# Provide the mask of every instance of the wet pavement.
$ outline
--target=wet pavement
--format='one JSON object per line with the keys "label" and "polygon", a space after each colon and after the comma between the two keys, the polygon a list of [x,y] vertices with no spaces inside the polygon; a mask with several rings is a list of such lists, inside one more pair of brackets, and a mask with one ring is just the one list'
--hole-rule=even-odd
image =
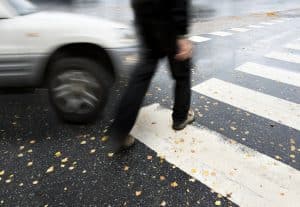
{"label": "wet pavement", "polygon": [[[0,154],[0,206],[7,206],[208,206],[245,206],[235,195],[234,191],[222,193],[223,185],[210,185],[209,180],[222,173],[222,169],[216,169],[210,173],[204,170],[200,179],[195,179],[193,173],[183,171],[182,165],[175,165],[172,158],[165,158],[145,141],[145,137],[138,137],[137,144],[124,155],[110,155],[110,147],[105,136],[113,114],[123,89],[126,84],[126,79],[122,79],[115,87],[103,119],[98,119],[96,123],[82,126],[63,123],[56,117],[48,102],[47,91],[38,89],[34,92],[10,92],[2,91],[0,98]],[[221,87],[225,88],[230,83],[258,93],[252,98],[242,93],[238,95],[239,102],[219,100],[217,94],[199,90],[193,90],[192,106],[196,113],[196,120],[193,126],[197,129],[205,128],[223,136],[225,140],[229,140],[228,147],[237,143],[252,149],[256,153],[266,155],[275,162],[280,161],[299,173],[300,167],[300,128],[299,121],[300,87],[290,79],[282,79],[285,73],[280,77],[260,76],[238,71],[237,67],[249,62],[276,68],[282,68],[286,72],[299,73],[300,39],[299,41],[300,23],[299,12],[295,11],[292,16],[283,14],[278,16],[264,16],[261,21],[245,22],[241,21],[235,25],[231,23],[227,28],[216,26],[214,32],[224,32],[210,34],[195,27],[193,31],[194,47],[194,61],[192,87],[205,84],[214,79],[225,81]],[[166,65],[163,60],[148,92],[143,106],[159,104],[166,109],[172,109],[172,81]],[[281,103],[289,107],[291,102],[296,106],[295,112],[287,114],[288,118],[283,117],[279,120],[274,120],[285,108],[280,108]],[[254,108],[245,108],[246,100],[255,101]],[[279,58],[266,57],[272,52],[281,52]],[[199,151],[199,162],[211,163],[203,158]],[[274,194],[274,199],[289,193],[288,191],[279,195]],[[271,105],[263,105],[269,99],[274,100]],[[297,206],[297,204],[287,202],[285,206]],[[242,198],[247,201],[249,194],[244,194]],[[253,170],[249,169],[249,175],[257,173]],[[210,86],[213,90],[217,90],[217,86]],[[227,186],[223,187],[227,190],[233,190]],[[286,47],[288,42],[294,46]],[[261,107],[270,113],[264,113]],[[187,159],[193,155],[187,153]],[[295,174],[293,178],[298,178],[299,174]],[[292,124],[288,119],[295,120]],[[232,30],[233,26],[240,28]],[[291,58],[292,54],[297,58]]]}

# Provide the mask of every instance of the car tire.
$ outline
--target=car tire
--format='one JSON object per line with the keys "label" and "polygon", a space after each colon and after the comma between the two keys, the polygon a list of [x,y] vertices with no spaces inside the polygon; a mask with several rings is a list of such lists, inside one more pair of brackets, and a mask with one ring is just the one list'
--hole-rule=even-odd
{"label": "car tire", "polygon": [[83,123],[88,123],[94,121],[102,111],[106,103],[111,83],[110,77],[103,66],[94,60],[86,58],[70,57],[57,60],[51,66],[49,74],[48,88],[50,101],[58,115],[60,117],[65,121],[69,122],[82,124]]}

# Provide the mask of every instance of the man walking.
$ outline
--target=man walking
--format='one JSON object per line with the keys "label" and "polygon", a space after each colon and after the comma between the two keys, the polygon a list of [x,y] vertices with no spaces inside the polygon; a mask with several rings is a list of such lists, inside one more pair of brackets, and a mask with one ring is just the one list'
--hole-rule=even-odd
{"label": "man walking", "polygon": [[111,127],[110,134],[111,138],[116,142],[116,150],[129,147],[134,143],[134,138],[129,134],[135,122],[144,97],[147,91],[160,59],[166,57],[169,63],[172,75],[175,80],[175,98],[172,117],[174,130],[180,130],[186,127],[186,125],[194,121],[194,114],[190,107],[191,92],[190,85],[190,70],[192,50],[192,46],[190,42],[186,37],[188,30],[188,12],[189,0],[132,0],[132,6],[134,10],[135,21],[142,45],[140,62],[132,73],[128,86],[121,100],[114,122]]}

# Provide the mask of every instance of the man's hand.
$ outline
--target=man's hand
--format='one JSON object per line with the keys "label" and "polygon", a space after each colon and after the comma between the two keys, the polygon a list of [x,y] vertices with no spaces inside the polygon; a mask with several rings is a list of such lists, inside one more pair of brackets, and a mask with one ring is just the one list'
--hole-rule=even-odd
{"label": "man's hand", "polygon": [[190,41],[188,39],[184,38],[179,38],[181,39],[177,39],[177,42],[178,52],[175,57],[175,59],[179,61],[183,61],[192,57],[192,45]]}

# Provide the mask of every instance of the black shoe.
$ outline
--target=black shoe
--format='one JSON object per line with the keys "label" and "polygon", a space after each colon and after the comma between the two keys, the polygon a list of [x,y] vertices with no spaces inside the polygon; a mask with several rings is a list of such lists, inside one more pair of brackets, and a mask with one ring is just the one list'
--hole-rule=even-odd
{"label": "black shoe", "polygon": [[133,136],[129,135],[128,135],[123,142],[114,141],[112,144],[112,149],[114,153],[116,153],[124,151],[132,147],[135,143],[135,138]]}
{"label": "black shoe", "polygon": [[173,124],[172,128],[175,130],[180,130],[184,129],[187,125],[192,123],[195,119],[195,115],[193,111],[193,110],[190,109],[187,116],[186,120],[179,122],[173,122]]}

